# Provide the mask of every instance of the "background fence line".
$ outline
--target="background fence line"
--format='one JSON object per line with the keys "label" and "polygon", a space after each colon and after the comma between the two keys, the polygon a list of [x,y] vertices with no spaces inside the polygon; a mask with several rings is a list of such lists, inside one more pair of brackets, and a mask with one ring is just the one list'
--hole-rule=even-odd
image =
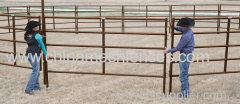
{"label": "background fence line", "polygon": [[[170,24],[173,17],[209,17],[230,16],[232,17],[234,15],[228,15],[228,13],[233,13],[237,14],[234,16],[240,16],[240,8],[237,9],[233,8],[228,8],[229,6],[234,7],[240,7],[240,5],[238,4],[196,4],[194,5],[191,4],[187,5],[54,5],[48,6],[50,5],[44,6],[46,7],[45,14],[51,14],[52,16],[56,16],[56,13],[70,13],[74,14],[75,17],[83,17],[78,13],[94,13],[99,14],[95,16],[104,17],[104,13],[122,14],[119,16],[115,16],[111,14],[107,16],[116,17],[141,17],[150,18],[163,17],[167,17]],[[35,15],[38,13],[42,13],[41,9],[37,9],[37,8],[41,8],[41,6],[1,6],[2,10],[4,14],[11,14],[20,15],[25,14],[29,16],[31,15]],[[216,21],[217,25],[217,31],[219,31],[221,27],[221,22],[222,21],[218,20]],[[122,32],[124,32],[125,28],[125,21],[123,20],[121,21],[122,25]],[[163,10],[155,10],[151,10],[151,8],[155,8],[160,7],[166,8]],[[75,29],[78,30],[78,20],[76,19],[74,23],[75,23]],[[201,7],[206,7],[207,6],[215,9],[197,9]],[[140,15],[130,15],[132,16],[125,15],[129,13],[140,13]],[[179,13],[177,12],[190,13],[185,15],[179,15],[175,13]],[[155,15],[151,15],[148,13],[164,13],[166,14]],[[16,10],[21,9],[21,8],[27,11],[21,12],[16,12]],[[94,10],[81,10],[83,7],[91,9],[96,9]],[[53,29],[55,29],[55,18],[53,18]],[[101,19],[99,19],[99,28],[101,28]],[[65,10],[57,9],[55,8],[68,8]],[[178,8],[182,6],[186,7],[186,9]],[[146,27],[148,27],[148,20],[146,20]],[[238,24],[239,24],[238,29],[240,29],[240,18]],[[139,8],[137,9],[127,9],[127,7],[130,8]],[[15,12],[10,12],[11,9],[15,10]],[[141,15],[141,13],[146,15],[145,16]],[[111,6],[110,10],[107,9]],[[171,30],[170,29],[169,27],[169,33]],[[222,15],[225,13],[227,15]],[[107,10],[104,10],[105,7]],[[206,13],[201,13],[204,12]],[[215,15],[210,15],[213,14]]]}

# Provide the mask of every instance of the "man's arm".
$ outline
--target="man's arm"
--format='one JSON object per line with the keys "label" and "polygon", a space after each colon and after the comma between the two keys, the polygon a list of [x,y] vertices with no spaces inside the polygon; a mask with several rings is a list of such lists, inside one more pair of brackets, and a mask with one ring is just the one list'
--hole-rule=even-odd
{"label": "man's arm", "polygon": [[189,40],[186,36],[182,36],[177,46],[173,48],[168,50],[167,53],[174,53],[174,52],[182,50],[183,47],[187,45],[185,44],[187,44]]}
{"label": "man's arm", "polygon": [[177,31],[183,32],[182,28],[177,26],[176,26],[173,28]]}
{"label": "man's arm", "polygon": [[45,46],[43,42],[42,37],[38,32],[35,36],[35,38],[40,46],[41,50],[42,50],[45,57],[47,56],[47,52],[45,48]]}

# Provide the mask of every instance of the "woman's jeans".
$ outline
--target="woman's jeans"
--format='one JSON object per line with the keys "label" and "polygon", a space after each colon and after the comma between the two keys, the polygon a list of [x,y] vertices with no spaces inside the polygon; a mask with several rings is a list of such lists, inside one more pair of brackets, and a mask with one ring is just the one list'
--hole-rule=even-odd
{"label": "woman's jeans", "polygon": [[188,76],[189,77],[188,73],[189,69],[189,66],[192,59],[192,53],[181,53],[180,56],[179,64],[180,70],[179,78],[181,83],[180,91],[181,90],[182,97],[187,97],[189,93],[189,80]]}
{"label": "woman's jeans", "polygon": [[35,55],[36,56],[31,57],[31,55],[29,55],[28,60],[30,63],[32,67],[32,73],[29,80],[27,85],[25,91],[32,93],[33,90],[40,90],[39,77],[40,73],[39,66],[40,61],[39,63],[39,56]]}

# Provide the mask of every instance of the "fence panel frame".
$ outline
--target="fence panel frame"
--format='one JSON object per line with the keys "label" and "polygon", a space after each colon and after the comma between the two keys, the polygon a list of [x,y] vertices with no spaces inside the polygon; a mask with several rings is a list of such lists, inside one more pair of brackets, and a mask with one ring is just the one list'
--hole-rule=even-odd
{"label": "fence panel frame", "polygon": [[[164,50],[167,45],[167,31],[168,25],[167,27],[168,21],[168,19],[166,18],[131,18],[113,17],[74,17],[52,16],[46,16],[43,18],[55,18],[76,19],[101,19],[102,23],[102,31],[68,31],[50,30],[45,30],[45,33],[50,32],[57,32],[76,33],[91,33],[102,34],[102,45],[73,45],[55,44],[50,44],[46,43],[46,46],[61,46],[80,47],[89,47],[102,48],[102,52],[103,56],[102,61],[102,73],[90,72],[83,72],[65,71],[60,71],[48,70],[48,68],[47,66],[45,70],[46,72],[44,76],[45,77],[44,80],[47,87],[49,86],[48,79],[48,73],[64,73],[79,74],[83,74],[102,75],[123,76],[127,76],[144,77],[150,77],[163,78],[163,93],[165,93],[166,77],[166,53],[164,56],[164,63],[152,62],[154,64],[163,64],[163,75],[153,75],[135,74],[129,74],[111,73],[106,73],[105,70],[106,65],[105,64],[104,60],[105,60],[104,56],[106,52],[105,53],[105,48],[117,48],[136,49],[153,49]],[[105,29],[105,20],[123,20],[121,21],[128,20],[160,20],[164,22],[164,28],[165,26],[164,33],[154,33],[136,32],[106,32]],[[124,34],[143,35],[163,35],[164,37],[164,46],[162,47],[142,47],[124,46],[106,46],[105,43],[105,34]],[[132,63],[142,63],[140,62],[129,62]],[[145,62],[148,63],[152,63],[150,62]],[[122,62],[124,61],[122,60],[121,60]]]}

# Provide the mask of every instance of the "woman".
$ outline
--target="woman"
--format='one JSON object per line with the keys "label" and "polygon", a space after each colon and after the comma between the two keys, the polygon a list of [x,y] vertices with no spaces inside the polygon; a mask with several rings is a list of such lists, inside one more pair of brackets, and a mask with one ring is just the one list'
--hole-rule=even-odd
{"label": "woman", "polygon": [[[29,21],[27,24],[26,28],[25,26],[25,31],[26,31],[24,35],[24,39],[26,40],[28,47],[26,50],[26,54],[25,54],[28,58],[28,60],[30,63],[32,67],[32,73],[29,80],[25,90],[25,93],[32,95],[33,94],[33,90],[40,90],[39,77],[40,73],[39,66],[39,60],[41,51],[42,50],[45,57],[47,57],[47,54],[44,43],[43,42],[42,37],[37,31],[39,30],[39,26],[42,24],[36,21]],[[39,48],[40,45],[41,50]]]}

